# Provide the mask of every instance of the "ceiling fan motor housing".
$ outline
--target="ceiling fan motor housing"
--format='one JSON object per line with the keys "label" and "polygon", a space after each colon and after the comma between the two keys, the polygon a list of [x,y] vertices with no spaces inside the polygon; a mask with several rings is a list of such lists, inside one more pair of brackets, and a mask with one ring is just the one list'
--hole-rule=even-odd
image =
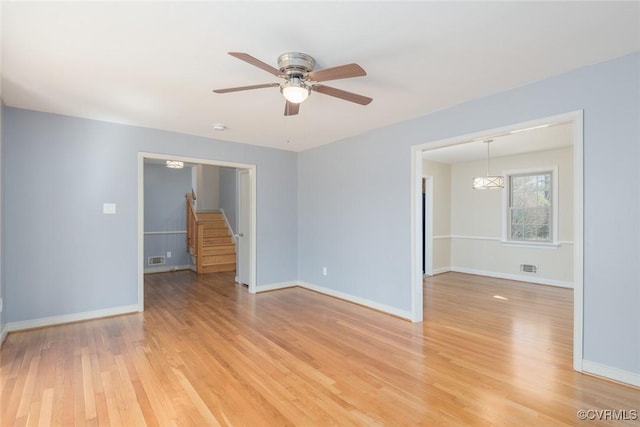
{"label": "ceiling fan motor housing", "polygon": [[308,73],[312,71],[315,65],[315,61],[313,57],[304,53],[296,52],[290,52],[282,54],[278,58],[278,62],[279,70],[289,78],[295,76],[305,78]]}

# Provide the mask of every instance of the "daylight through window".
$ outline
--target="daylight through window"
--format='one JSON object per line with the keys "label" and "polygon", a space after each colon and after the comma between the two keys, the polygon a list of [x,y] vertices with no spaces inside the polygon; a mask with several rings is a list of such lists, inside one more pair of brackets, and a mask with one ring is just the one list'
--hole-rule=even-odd
{"label": "daylight through window", "polygon": [[527,242],[552,242],[554,237],[552,234],[553,206],[554,201],[552,197],[552,172],[547,172],[529,174],[513,175],[509,176],[508,235],[509,240]]}

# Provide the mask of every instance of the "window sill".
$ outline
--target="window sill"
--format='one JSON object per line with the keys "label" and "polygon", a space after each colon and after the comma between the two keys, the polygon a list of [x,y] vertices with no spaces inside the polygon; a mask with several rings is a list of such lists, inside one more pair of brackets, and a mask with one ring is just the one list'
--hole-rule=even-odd
{"label": "window sill", "polygon": [[502,240],[501,242],[503,246],[520,247],[542,249],[556,249],[561,246],[559,242],[534,242],[514,241]]}

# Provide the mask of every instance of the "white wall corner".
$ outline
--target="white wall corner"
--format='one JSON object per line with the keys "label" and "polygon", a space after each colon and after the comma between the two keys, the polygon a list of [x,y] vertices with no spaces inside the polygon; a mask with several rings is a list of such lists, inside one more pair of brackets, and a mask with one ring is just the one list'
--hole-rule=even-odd
{"label": "white wall corner", "polygon": [[640,373],[636,373],[623,370],[587,360],[583,360],[582,363],[583,372],[588,373],[620,382],[632,385],[636,387],[640,387]]}
{"label": "white wall corner", "polygon": [[434,269],[432,272],[432,276],[445,273],[452,271],[451,268],[452,267],[441,267],[443,268]]}
{"label": "white wall corner", "polygon": [[[297,281],[291,281],[289,282],[281,282],[263,285],[256,286],[256,293],[264,292],[295,287],[299,286]],[[237,283],[237,278],[236,281]]]}

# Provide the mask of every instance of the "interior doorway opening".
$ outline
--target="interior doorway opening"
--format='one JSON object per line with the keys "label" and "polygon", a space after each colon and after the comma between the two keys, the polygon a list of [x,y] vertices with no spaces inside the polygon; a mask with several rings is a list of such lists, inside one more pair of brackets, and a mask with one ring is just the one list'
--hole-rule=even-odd
{"label": "interior doorway opening", "polygon": [[[233,237],[237,243],[237,251],[236,282],[240,280],[239,275],[242,275],[242,284],[246,284],[250,293],[256,293],[256,265],[257,261],[256,238],[256,165],[222,161],[217,160],[168,155],[164,154],[140,152],[138,156],[138,269],[137,273],[138,279],[138,311],[144,311],[144,280],[145,260],[144,256],[145,240],[145,217],[144,213],[145,205],[144,170],[146,162],[164,163],[168,161],[176,161],[194,165],[214,166],[235,169],[238,178],[237,181],[238,187],[236,191],[239,209],[237,213],[238,223]],[[243,188],[241,192],[240,185],[241,180]]]}
{"label": "interior doorway opening", "polygon": [[[434,212],[428,213],[429,198],[426,190],[424,217],[422,210],[422,180],[434,182],[430,172],[423,171],[423,153],[441,149],[450,153],[454,153],[465,148],[465,144],[531,131],[535,129],[569,123],[572,133],[572,149],[571,164],[572,172],[569,177],[573,182],[573,194],[570,199],[573,205],[572,224],[572,242],[563,242],[569,247],[573,258],[572,273],[572,286],[574,291],[573,318],[574,337],[573,342],[573,368],[582,372],[583,302],[583,158],[583,111],[574,112],[513,125],[414,146],[412,150],[412,238],[412,316],[414,321],[423,321],[423,276],[422,263],[424,259],[425,274],[436,274],[441,271],[433,267],[434,254],[445,252],[434,248],[440,237],[443,241],[451,237],[468,237],[470,240],[477,236],[451,236],[451,231],[448,236],[438,234],[429,218],[433,218]],[[512,242],[504,242],[504,234],[499,237],[493,237],[496,241],[507,245]],[[495,190],[473,190],[484,192],[490,192]],[[467,208],[473,213],[473,206]],[[468,187],[472,187],[470,179]],[[423,225],[423,218],[427,219]]]}

